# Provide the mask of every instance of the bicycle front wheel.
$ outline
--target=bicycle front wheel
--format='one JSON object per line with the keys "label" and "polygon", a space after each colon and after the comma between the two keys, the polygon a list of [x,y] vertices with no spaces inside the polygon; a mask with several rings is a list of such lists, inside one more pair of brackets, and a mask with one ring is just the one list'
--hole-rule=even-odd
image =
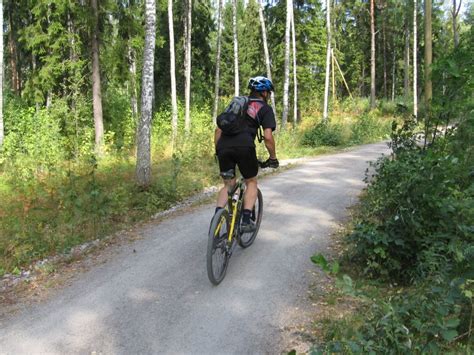
{"label": "bicycle front wheel", "polygon": [[263,212],[263,197],[259,188],[258,190],[257,199],[254,208],[252,212],[251,218],[254,223],[256,228],[253,232],[245,233],[240,233],[239,244],[242,248],[246,248],[250,246],[254,241],[256,237],[259,230],[262,218]]}
{"label": "bicycle front wheel", "polygon": [[227,210],[221,208],[214,216],[211,221],[211,225],[209,231],[207,253],[207,271],[209,280],[215,285],[218,285],[225,277],[229,259],[229,254],[227,248],[228,232],[230,228],[230,218]]}

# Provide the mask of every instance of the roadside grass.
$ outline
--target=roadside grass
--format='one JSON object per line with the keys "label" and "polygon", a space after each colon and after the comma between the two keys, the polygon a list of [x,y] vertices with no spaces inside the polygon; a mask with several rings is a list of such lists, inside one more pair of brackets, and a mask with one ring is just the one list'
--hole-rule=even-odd
{"label": "roadside grass", "polygon": [[[29,160],[28,177],[17,169],[22,169],[21,160],[10,164],[6,159],[0,169],[0,276],[6,273],[18,272],[33,262],[58,253],[67,253],[74,246],[109,235],[139,221],[143,221],[207,187],[219,184],[218,168],[213,149],[213,129],[207,114],[201,113],[194,115],[196,127],[187,141],[178,143],[174,153],[169,145],[170,134],[166,118],[169,113],[159,114],[153,131],[152,154],[152,185],[145,191],[138,189],[135,184],[135,159],[133,150],[114,150],[112,141],[107,147],[108,154],[98,162],[91,155],[75,160],[66,160],[54,165],[48,165],[48,169],[39,169]],[[390,123],[396,116],[391,113],[384,116],[379,111],[370,119],[381,127],[369,126],[373,131],[360,137],[358,127],[365,116],[351,116],[349,107],[356,107],[357,114],[367,115],[359,102],[346,105],[345,111],[334,113],[328,125],[342,127],[344,132],[337,145],[321,144],[316,140],[304,145],[304,138],[320,121],[318,111],[306,116],[298,127],[279,132],[276,136],[278,158],[283,159],[324,154],[353,145],[374,142],[388,137]],[[261,143],[258,147],[258,154],[261,159],[266,159],[268,154]]]}

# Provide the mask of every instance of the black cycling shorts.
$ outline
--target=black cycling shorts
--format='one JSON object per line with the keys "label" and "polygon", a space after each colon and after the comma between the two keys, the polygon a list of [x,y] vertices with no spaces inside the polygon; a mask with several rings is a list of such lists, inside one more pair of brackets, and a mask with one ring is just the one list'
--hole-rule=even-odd
{"label": "black cycling shorts", "polygon": [[243,177],[247,179],[257,176],[258,170],[258,162],[255,147],[230,147],[220,149],[217,153],[219,162],[220,172],[226,172],[232,169],[235,171],[235,166],[237,165]]}

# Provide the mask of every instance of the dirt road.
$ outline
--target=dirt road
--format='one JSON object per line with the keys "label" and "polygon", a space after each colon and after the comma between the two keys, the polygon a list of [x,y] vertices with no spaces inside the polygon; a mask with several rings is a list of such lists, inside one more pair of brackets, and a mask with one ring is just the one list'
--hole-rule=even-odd
{"label": "dirt road", "polygon": [[373,160],[388,150],[384,143],[361,146],[342,153],[310,159],[291,169],[261,180],[260,185],[264,198],[264,214],[261,228],[255,243],[246,250],[235,250],[225,280],[217,287],[211,285],[207,278],[205,263],[208,225],[213,211],[212,204],[193,209],[189,214],[174,215],[159,223],[151,223],[141,230],[142,239],[119,247],[115,257],[77,277],[73,284],[58,291],[46,302],[26,307],[16,314],[0,320],[0,353],[12,354],[31,353],[65,354],[82,353],[124,354],[179,353],[213,354],[224,353],[279,353],[284,350],[283,337],[285,327],[302,321],[306,309],[312,306],[307,298],[308,284],[316,268],[310,262],[311,255],[328,247],[330,234],[347,213],[346,208],[355,202],[364,185],[362,181],[369,160]]}

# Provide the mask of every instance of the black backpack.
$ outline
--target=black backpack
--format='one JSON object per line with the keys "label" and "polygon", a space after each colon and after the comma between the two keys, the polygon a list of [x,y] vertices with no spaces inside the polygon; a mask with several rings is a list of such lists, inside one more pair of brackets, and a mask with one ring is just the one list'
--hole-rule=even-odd
{"label": "black backpack", "polygon": [[248,96],[235,96],[225,110],[221,114],[217,116],[216,122],[218,127],[222,130],[223,134],[228,135],[236,135],[244,131],[246,127],[245,120],[249,102]]}
{"label": "black backpack", "polygon": [[[221,114],[217,116],[216,122],[218,127],[222,130],[223,134],[229,136],[236,135],[247,130],[248,125],[246,121],[249,108],[250,99],[246,96],[235,96],[225,110]],[[259,142],[263,141],[263,135],[261,131],[260,122],[258,116],[258,111],[249,116],[253,119],[257,120],[258,125],[257,136]],[[251,100],[254,101],[262,101],[260,100]]]}

